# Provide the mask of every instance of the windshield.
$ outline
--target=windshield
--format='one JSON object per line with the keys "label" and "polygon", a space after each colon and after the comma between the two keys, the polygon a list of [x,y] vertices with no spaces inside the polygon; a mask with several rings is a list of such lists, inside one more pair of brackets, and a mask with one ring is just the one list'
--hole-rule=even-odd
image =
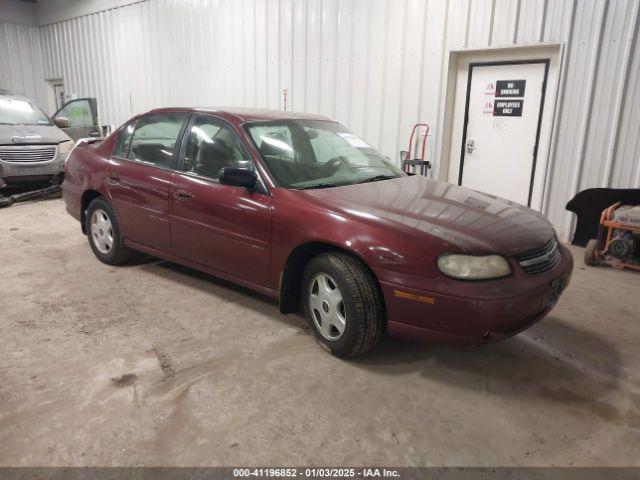
{"label": "windshield", "polygon": [[400,177],[405,175],[400,168],[395,166],[363,140],[338,123],[319,120],[279,120],[270,122],[250,123],[247,128],[277,184],[282,187],[300,189],[333,187]]}
{"label": "windshield", "polygon": [[0,95],[0,124],[7,125],[50,125],[50,119],[39,108],[26,99]]}

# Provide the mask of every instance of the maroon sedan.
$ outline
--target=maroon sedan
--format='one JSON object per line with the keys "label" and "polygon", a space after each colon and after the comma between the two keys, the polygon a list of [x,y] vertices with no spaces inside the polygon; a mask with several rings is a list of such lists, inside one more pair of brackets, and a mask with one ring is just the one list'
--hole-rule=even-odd
{"label": "maroon sedan", "polygon": [[294,313],[302,309],[317,339],[336,355],[349,358],[372,349],[384,331],[398,337],[448,343],[484,343],[519,333],[548,313],[569,281],[573,257],[557,240],[550,223],[534,211],[508,201],[424,177],[405,174],[364,141],[339,124],[319,116],[270,111],[171,108],[155,110],[135,117],[100,143],[78,145],[68,158],[63,188],[67,211],[79,221],[97,258],[108,264],[122,263],[136,250],[201,270],[278,299],[281,313]]}

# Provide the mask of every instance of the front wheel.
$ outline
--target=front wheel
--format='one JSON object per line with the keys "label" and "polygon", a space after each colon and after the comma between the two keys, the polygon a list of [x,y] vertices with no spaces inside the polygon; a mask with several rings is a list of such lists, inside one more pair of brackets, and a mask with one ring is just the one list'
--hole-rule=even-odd
{"label": "front wheel", "polygon": [[303,281],[303,296],[304,312],[318,342],[333,354],[339,357],[353,357],[366,353],[376,345],[381,336],[384,320],[384,310],[382,296],[373,276],[361,261],[345,253],[336,252],[322,254],[312,259],[305,270]]}
{"label": "front wheel", "polygon": [[85,226],[91,248],[98,259],[104,263],[111,265],[117,265],[125,262],[132,256],[132,251],[124,245],[124,239],[121,233],[117,219],[113,210],[107,201],[100,197],[93,199],[87,208],[85,220],[86,224]]}

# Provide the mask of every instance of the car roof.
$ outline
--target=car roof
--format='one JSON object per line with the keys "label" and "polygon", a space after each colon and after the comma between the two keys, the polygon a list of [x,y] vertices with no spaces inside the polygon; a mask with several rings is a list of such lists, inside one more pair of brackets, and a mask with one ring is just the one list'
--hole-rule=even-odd
{"label": "car roof", "polygon": [[214,107],[160,108],[149,111],[148,114],[157,113],[182,112],[206,113],[213,114],[224,118],[233,123],[241,123],[251,121],[263,121],[293,119],[308,120],[331,120],[326,117],[320,115],[305,113],[279,110],[236,107],[215,107]]}

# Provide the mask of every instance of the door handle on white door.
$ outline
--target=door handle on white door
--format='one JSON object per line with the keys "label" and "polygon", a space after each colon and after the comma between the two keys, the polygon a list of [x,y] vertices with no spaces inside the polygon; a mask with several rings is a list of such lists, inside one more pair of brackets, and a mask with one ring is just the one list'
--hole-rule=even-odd
{"label": "door handle on white door", "polygon": [[472,139],[467,139],[465,145],[466,153],[472,154],[475,149],[475,141]]}

